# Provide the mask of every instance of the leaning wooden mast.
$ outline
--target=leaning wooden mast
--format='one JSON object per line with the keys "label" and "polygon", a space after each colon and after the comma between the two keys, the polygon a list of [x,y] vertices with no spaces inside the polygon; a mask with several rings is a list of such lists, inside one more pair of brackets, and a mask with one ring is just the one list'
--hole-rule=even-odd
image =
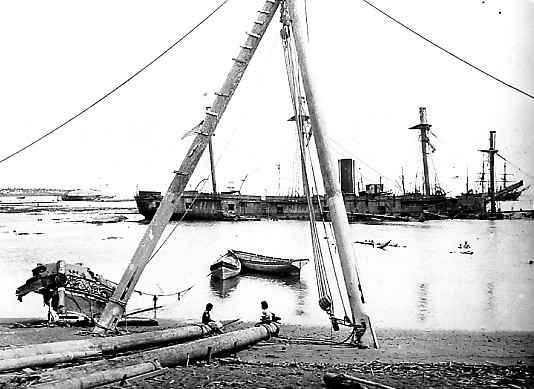
{"label": "leaning wooden mast", "polygon": [[352,322],[365,325],[366,331],[361,340],[364,345],[371,345],[378,347],[377,341],[368,315],[363,306],[363,298],[360,281],[357,271],[357,263],[352,243],[349,224],[340,186],[337,177],[336,166],[330,153],[326,119],[319,103],[319,95],[318,86],[314,81],[313,70],[310,65],[312,62],[309,57],[306,40],[307,38],[305,25],[299,16],[303,8],[298,0],[288,0],[287,2],[298,59],[311,120],[312,128],[325,189],[325,195],[329,209],[344,279],[352,314]]}
{"label": "leaning wooden mast", "polygon": [[216,96],[212,105],[207,111],[201,130],[197,134],[172,182],[135,252],[116,289],[95,326],[93,332],[102,334],[114,329],[125,311],[126,305],[145,267],[149,261],[164,230],[174,211],[176,202],[182,194],[197,164],[206,148],[242,77],[279,5],[280,0],[267,0],[265,4],[247,37],[245,44],[241,48],[239,55],[233,59],[233,65],[219,92],[216,92]]}

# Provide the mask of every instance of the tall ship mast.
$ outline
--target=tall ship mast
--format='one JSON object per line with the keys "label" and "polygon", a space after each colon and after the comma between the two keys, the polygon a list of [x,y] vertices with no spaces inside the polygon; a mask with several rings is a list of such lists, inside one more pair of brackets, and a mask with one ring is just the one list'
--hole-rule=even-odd
{"label": "tall ship mast", "polygon": [[421,150],[422,154],[423,166],[423,182],[424,186],[423,191],[426,196],[431,196],[430,185],[430,181],[428,163],[428,157],[427,147],[432,147],[429,141],[428,135],[431,125],[427,123],[426,108],[421,106],[419,109],[420,119],[420,123],[415,126],[409,128],[412,129],[416,129],[420,130]]}
{"label": "tall ship mast", "polygon": [[174,211],[176,203],[183,192],[189,180],[208,144],[251,60],[280,3],[279,0],[268,0],[259,14],[243,45],[238,56],[234,58],[232,67],[213,103],[206,111],[206,116],[181,165],[160,204],[126,270],[114,293],[95,326],[93,332],[102,334],[114,329],[125,311],[126,305],[145,267],[148,263]]}
{"label": "tall ship mast", "polygon": [[[144,268],[148,264],[165,227],[170,219],[174,210],[175,203],[182,194],[202,154],[210,142],[216,127],[228,105],[260,41],[281,2],[282,10],[283,31],[292,33],[297,53],[298,65],[311,121],[312,131],[322,175],[334,236],[351,312],[343,323],[352,326],[357,346],[378,346],[371,321],[363,306],[364,300],[348,219],[334,161],[329,153],[327,121],[320,104],[320,92],[314,81],[311,62],[306,40],[305,24],[300,17],[303,7],[298,1],[287,1],[267,0],[245,42],[238,57],[234,58],[234,63],[220,91],[216,93],[215,101],[207,110],[205,119],[189,150],[156,212],[114,293],[94,328],[95,333],[102,334],[114,329],[125,310],[126,305]],[[315,224],[314,218],[310,217],[310,225],[313,231]],[[309,206],[313,207],[313,202],[308,202]],[[333,319],[333,325],[339,323]]]}

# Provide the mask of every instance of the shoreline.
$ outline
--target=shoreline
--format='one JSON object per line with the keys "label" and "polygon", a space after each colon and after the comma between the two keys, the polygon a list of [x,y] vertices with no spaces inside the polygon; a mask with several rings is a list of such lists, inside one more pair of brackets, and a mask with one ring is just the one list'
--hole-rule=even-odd
{"label": "shoreline", "polygon": [[[488,362],[510,366],[519,363],[534,366],[534,331],[479,331],[457,330],[426,330],[379,328],[376,332],[379,348],[375,349],[358,350],[358,355],[366,362],[377,360],[393,363],[411,362],[426,363],[452,362],[471,363],[484,363]],[[19,318],[0,318],[0,349],[12,348],[31,344],[67,340],[80,339],[79,333],[92,327],[46,325],[45,319]],[[317,349],[332,345],[341,346],[341,342],[351,334],[347,327],[342,327],[338,332],[332,331],[329,325],[305,325],[285,324],[281,322],[280,337],[274,338],[277,343],[290,344],[299,350],[298,358],[304,360],[313,360]],[[171,319],[157,319],[159,326],[120,326],[119,331],[136,332],[155,331],[195,323],[191,321],[184,322]],[[351,353],[339,348],[335,354],[329,355],[329,359],[347,362],[352,361]],[[254,326],[252,322],[238,322],[228,325],[227,332]],[[261,355],[254,355],[262,361]],[[310,350],[309,345],[315,345]],[[346,348],[355,351],[352,347]],[[241,352],[247,354],[248,350]]]}
{"label": "shoreline", "polygon": [[[534,331],[482,331],[377,329],[378,348],[361,349],[342,343],[351,333],[345,326],[333,333],[328,325],[315,326],[286,324],[282,323],[279,336],[261,341],[239,352],[234,356],[216,355],[211,362],[197,361],[188,366],[177,366],[163,369],[158,375],[139,379],[133,378],[131,385],[138,389],[166,387],[179,388],[202,387],[211,388],[237,387],[246,388],[324,388],[324,374],[345,374],[395,388],[447,387],[464,388],[502,387],[525,388],[534,386]],[[68,340],[87,339],[89,327],[35,325],[36,320],[9,318],[0,318],[0,350],[32,344]],[[158,326],[142,327],[120,327],[120,331],[137,332],[156,331],[192,323],[160,318]],[[24,385],[1,386],[3,381],[30,374],[35,376],[61,367],[42,367],[5,375],[0,373],[0,387],[24,387]],[[226,326],[225,333],[254,326],[251,322],[237,322]],[[116,383],[99,386],[103,388],[117,388]],[[504,385],[505,381],[515,386]]]}

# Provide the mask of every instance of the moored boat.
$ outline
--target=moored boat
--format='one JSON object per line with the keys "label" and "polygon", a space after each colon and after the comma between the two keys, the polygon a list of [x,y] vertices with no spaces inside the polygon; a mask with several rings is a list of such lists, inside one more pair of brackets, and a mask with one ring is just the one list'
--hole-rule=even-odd
{"label": "moored boat", "polygon": [[309,262],[309,259],[287,259],[269,256],[235,250],[229,250],[228,253],[230,253],[238,259],[241,263],[242,270],[252,272],[267,273],[281,275],[300,275],[301,268]]}
{"label": "moored boat", "polygon": [[99,316],[115,289],[115,284],[92,271],[81,263],[70,264],[61,260],[55,263],[39,264],[32,270],[32,276],[24,284],[17,288],[16,295],[20,302],[25,295],[34,292],[43,295],[44,303],[50,307],[50,320],[76,321],[83,320],[92,321]]}
{"label": "moored boat", "polygon": [[230,251],[218,258],[210,267],[211,275],[216,278],[223,280],[234,277],[240,274],[241,270],[241,261]]}

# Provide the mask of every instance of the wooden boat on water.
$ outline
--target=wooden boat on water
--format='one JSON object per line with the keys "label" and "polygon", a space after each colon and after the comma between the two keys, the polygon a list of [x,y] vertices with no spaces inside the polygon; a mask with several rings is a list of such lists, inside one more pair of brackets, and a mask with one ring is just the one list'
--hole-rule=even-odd
{"label": "wooden boat on water", "polygon": [[211,275],[216,278],[223,280],[234,277],[240,274],[242,265],[240,261],[234,254],[229,251],[229,252],[223,255],[216,260],[210,267]]}
{"label": "wooden boat on water", "polygon": [[238,259],[241,263],[242,270],[252,272],[267,273],[281,275],[300,275],[301,268],[309,262],[309,259],[287,259],[269,256],[235,250],[229,250],[228,253]]}
{"label": "wooden boat on water", "polygon": [[24,284],[17,288],[16,295],[20,302],[25,295],[34,292],[43,295],[44,303],[50,307],[49,320],[76,321],[92,321],[100,315],[115,290],[116,284],[95,273],[81,263],[70,264],[62,260],[54,263],[38,264],[32,271],[32,276]]}

